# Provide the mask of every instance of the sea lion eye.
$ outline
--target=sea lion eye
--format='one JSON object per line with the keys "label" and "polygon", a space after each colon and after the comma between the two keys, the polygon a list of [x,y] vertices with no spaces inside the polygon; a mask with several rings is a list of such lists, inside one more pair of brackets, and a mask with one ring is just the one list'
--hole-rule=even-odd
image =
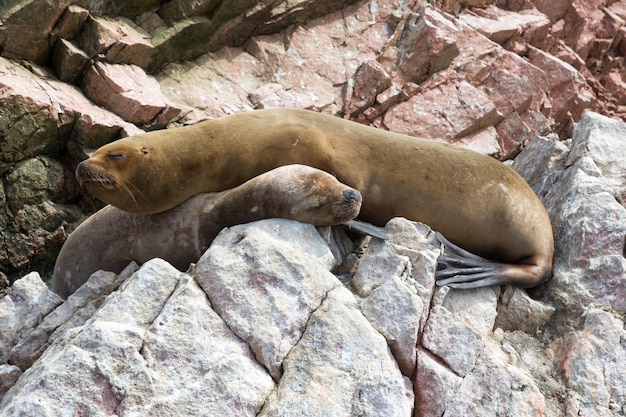
{"label": "sea lion eye", "polygon": [[119,161],[124,159],[125,157],[125,155],[121,153],[111,153],[113,154],[108,154],[107,157],[108,159],[113,160]]}

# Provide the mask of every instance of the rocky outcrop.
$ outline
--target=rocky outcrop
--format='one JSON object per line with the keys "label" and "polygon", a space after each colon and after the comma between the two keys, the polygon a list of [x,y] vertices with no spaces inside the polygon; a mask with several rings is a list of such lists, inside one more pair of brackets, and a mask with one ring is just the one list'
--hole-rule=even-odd
{"label": "rocky outcrop", "polygon": [[434,286],[434,273],[440,246],[428,226],[396,218],[387,224],[388,242],[373,238],[351,240],[343,229],[319,228],[287,220],[267,220],[224,230],[193,268],[184,274],[157,258],[140,267],[131,264],[120,276],[100,271],[63,303],[45,287],[35,272],[17,281],[0,303],[0,322],[7,324],[0,340],[0,415],[135,415],[139,413],[181,415],[439,416],[444,415],[519,416],[558,416],[581,415],[615,417],[625,415],[626,330],[624,326],[626,275],[624,271],[624,206],[626,151],[626,124],[587,112],[576,126],[573,138],[562,143],[550,136],[535,139],[512,163],[540,195],[553,220],[557,247],[554,276],[548,283],[528,291],[510,287],[457,290]]}
{"label": "rocky outcrop", "polygon": [[[144,413],[175,415],[237,414],[286,415],[469,415],[624,416],[626,279],[624,255],[625,125],[587,111],[591,109],[616,118],[625,117],[624,72],[626,1],[464,1],[402,2],[393,0],[265,2],[241,1],[53,1],[20,0],[0,5],[0,287],[22,277],[0,293],[0,316],[0,415],[126,415]],[[101,205],[79,191],[72,172],[87,151],[129,134],[253,109],[282,106],[308,108],[394,131],[446,141],[513,162],[543,200],[550,213],[557,239],[553,280],[533,290],[498,288],[462,291],[434,287],[433,274],[438,248],[428,227],[396,218],[387,227],[391,241],[352,242],[343,232],[284,221],[268,221],[226,230],[193,269],[184,274],[157,260],[116,275],[100,272],[64,303],[43,285],[68,232]]]}
{"label": "rocky outcrop", "polygon": [[0,270],[12,280],[36,269],[47,278],[57,252],[73,227],[100,206],[79,191],[71,173],[86,151],[123,136],[172,124],[185,124],[240,111],[279,106],[307,108],[349,118],[384,129],[456,143],[502,159],[513,158],[533,137],[554,132],[566,140],[586,108],[616,115],[624,115],[622,85],[625,10],[623,2],[548,2],[537,0],[525,2],[402,2],[395,0],[328,1],[320,0],[289,2],[150,0],[131,2],[77,0],[48,2],[20,0],[0,8]]}

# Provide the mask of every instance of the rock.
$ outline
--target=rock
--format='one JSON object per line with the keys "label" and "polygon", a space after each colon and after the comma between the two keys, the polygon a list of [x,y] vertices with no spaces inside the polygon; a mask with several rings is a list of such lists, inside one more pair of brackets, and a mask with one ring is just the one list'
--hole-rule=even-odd
{"label": "rock", "polygon": [[153,59],[154,48],[150,40],[150,35],[135,25],[132,21],[122,18],[114,20],[102,17],[90,16],[83,26],[77,41],[86,55],[92,58],[101,53],[105,60],[110,63],[135,65],[144,68],[150,67]]}
{"label": "rock", "polygon": [[88,10],[76,5],[71,5],[66,8],[54,27],[53,33],[55,37],[60,38],[57,40],[72,40],[77,37],[89,16],[89,10]]}
{"label": "rock", "polygon": [[[244,226],[233,227],[221,233],[198,263],[196,273],[200,285],[206,292],[214,308],[237,335],[249,344],[257,359],[265,366],[276,381],[280,380],[283,370],[280,366],[287,355],[301,338],[309,317],[319,306],[330,290],[342,284],[329,271],[334,264],[334,257],[313,226],[287,221],[277,221],[267,224],[266,231]],[[256,251],[264,246],[268,248],[262,252]],[[290,259],[286,266],[282,259]]]}
{"label": "rock", "polygon": [[4,397],[9,388],[11,388],[18,380],[22,373],[18,367],[14,365],[0,364],[0,398]]}
{"label": "rock", "polygon": [[132,263],[118,275],[109,272],[99,271],[95,273],[74,293],[63,303],[51,312],[24,338],[12,348],[9,357],[10,363],[17,365],[22,369],[28,369],[41,355],[57,337],[69,329],[83,325],[101,306],[105,298],[133,273],[138,269],[136,263]]}
{"label": "rock", "polygon": [[513,287],[507,287],[498,306],[498,314],[495,325],[505,330],[511,330],[509,331],[522,330],[531,335],[537,335],[547,326],[555,311],[554,307],[545,304],[532,299],[522,290]]}
{"label": "rock", "polygon": [[[554,276],[547,286],[553,300],[580,315],[590,303],[603,303],[618,311],[626,309],[623,295],[625,291],[623,245],[626,234],[626,210],[622,204],[624,192],[623,162],[626,158],[623,139],[625,127],[622,123],[588,112],[576,126],[568,157],[564,158],[564,150],[545,140],[535,140],[534,147],[545,149],[545,157],[538,159],[519,158],[513,165],[523,171],[528,170],[524,166],[530,164],[538,172],[552,167],[550,175],[530,181],[550,212],[556,238],[555,265]],[[577,317],[575,313],[569,317]]]}
{"label": "rock", "polygon": [[98,62],[87,70],[83,83],[83,89],[88,97],[134,124],[162,126],[172,120],[180,113],[180,109],[170,106],[161,94],[159,85],[153,78],[148,76],[138,67],[134,65],[115,65]]}
{"label": "rock", "polygon": [[[464,80],[457,84],[444,84],[435,89],[425,91],[414,96],[406,102],[393,107],[386,114],[382,123],[391,130],[397,132],[420,137],[440,138],[449,140],[458,139],[464,136],[475,133],[485,127],[493,124],[499,120],[500,116],[493,102],[483,93]],[[413,109],[425,108],[424,103],[431,103],[435,105],[428,111],[421,111],[417,113]],[[416,117],[420,119],[419,125],[413,122]]]}
{"label": "rock", "polygon": [[345,416],[355,415],[382,416],[410,416],[413,404],[412,393],[406,389],[404,380],[383,339],[360,313],[356,305],[356,301],[350,292],[341,286],[329,291],[322,303],[311,315],[300,340],[283,363],[284,373],[277,388],[270,396],[259,416],[270,416],[286,414],[308,416],[330,415]]}
{"label": "rock", "polygon": [[[235,412],[239,415],[255,415],[263,404],[263,399],[274,385],[266,371],[252,360],[247,346],[233,334],[211,309],[204,294],[189,276],[182,274],[159,259],[147,263],[112,296],[85,325],[69,330],[53,344],[30,370],[27,378],[22,378],[3,400],[0,410],[10,414],[19,410],[40,415],[56,415],[60,412],[85,413],[95,415],[116,410],[121,416],[147,410],[174,415],[204,415],[208,412],[213,415]],[[37,382],[42,379],[55,380],[54,391]],[[180,381],[194,381],[185,392],[180,391]],[[181,356],[196,359],[192,361],[180,361]],[[190,316],[199,315],[201,320],[189,320]],[[198,356],[196,352],[209,352]]]}
{"label": "rock", "polygon": [[606,312],[593,308],[588,311],[582,331],[574,331],[565,337],[561,358],[560,368],[563,373],[568,391],[566,406],[566,412],[573,413],[587,413],[591,415],[618,415],[624,411],[623,407],[626,402],[626,395],[623,389],[626,383],[626,379],[622,371],[626,363],[626,350],[621,342],[626,336],[623,321]]}
{"label": "rock", "polygon": [[13,163],[40,155],[57,156],[63,149],[68,138],[83,143],[88,146],[97,147],[120,136],[121,132],[135,133],[140,130],[109,112],[96,106],[87,100],[78,89],[30,71],[14,62],[0,57],[0,104],[1,113],[0,131],[4,139],[0,144],[2,151],[1,159],[7,162]]}
{"label": "rock", "polygon": [[547,35],[550,23],[549,19],[543,14],[534,9],[523,10],[519,12],[503,10],[493,5],[491,5],[485,9],[480,9],[472,10],[466,9],[462,11],[459,17],[460,21],[469,25],[491,40],[502,45],[514,38],[522,38],[533,44],[538,40]]}
{"label": "rock", "polygon": [[398,50],[398,60],[395,68],[401,75],[401,79],[405,82],[420,82],[426,77],[447,68],[459,53],[457,38],[461,35],[456,27],[438,12],[429,7],[423,7],[418,14],[409,17],[405,24],[405,30],[395,46]]}
{"label": "rock", "polygon": [[346,109],[351,118],[355,118],[365,109],[372,106],[375,102],[378,95],[391,86],[391,78],[387,73],[382,65],[376,61],[367,61],[360,66],[354,76],[354,85],[351,100],[348,104]]}
{"label": "rock", "polygon": [[480,334],[469,326],[464,324],[444,307],[438,306],[432,310],[428,321],[424,329],[422,344],[427,349],[435,355],[441,358],[454,373],[462,377],[466,377],[469,372],[473,370],[477,359],[480,355],[482,351],[484,343]]}
{"label": "rock", "polygon": [[89,57],[81,50],[69,41],[60,38],[56,43],[53,53],[52,67],[59,80],[72,84],[74,84],[82,75],[84,70],[89,63]]}
{"label": "rock", "polygon": [[[385,413],[389,415],[433,415],[623,415],[623,369],[624,255],[624,126],[586,110],[623,120],[626,116],[623,89],[626,7],[623,1],[436,1],[427,6],[390,0],[330,2],[326,0],[288,2],[206,1],[66,2],[20,0],[0,10],[0,277],[18,278],[35,269],[46,279],[58,248],[77,222],[100,206],[79,191],[71,173],[88,150],[140,131],[133,123],[152,129],[175,122],[186,124],[241,111],[280,106],[307,108],[391,130],[443,140],[503,159],[509,158],[542,198],[553,220],[556,246],[554,278],[529,291],[510,288],[465,292],[433,287],[439,245],[428,227],[396,218],[386,226],[390,241],[371,239],[348,241],[345,233],[327,229],[322,240],[311,227],[253,225],[240,243],[227,240],[213,252],[244,259],[237,265],[211,255],[221,279],[209,284],[210,269],[203,265],[205,285],[215,293],[211,302],[189,276],[156,261],[117,290],[127,276],[97,272],[77,294],[46,314],[33,308],[34,319],[10,337],[0,365],[0,415],[61,413],[59,397],[77,414],[233,414],[324,414],[325,406],[341,415]],[[114,94],[107,105],[123,117],[88,101],[85,73],[104,68]],[[272,281],[246,286],[230,273],[246,266],[245,284],[254,282],[257,263]],[[14,282],[0,303],[16,292],[34,301],[38,292],[24,291]],[[279,233],[282,229],[301,232],[296,244]],[[267,319],[259,324],[249,319],[250,312]],[[246,294],[240,301],[220,295]],[[249,259],[244,247],[261,257]],[[450,344],[462,336],[467,345]],[[130,96],[144,87],[145,96]]]}
{"label": "rock", "polygon": [[0,337],[0,362],[5,364],[11,348],[21,341],[36,324],[62,302],[60,298],[48,289],[40,278],[38,273],[34,272],[14,282],[12,291],[0,299],[0,322],[2,330]]}

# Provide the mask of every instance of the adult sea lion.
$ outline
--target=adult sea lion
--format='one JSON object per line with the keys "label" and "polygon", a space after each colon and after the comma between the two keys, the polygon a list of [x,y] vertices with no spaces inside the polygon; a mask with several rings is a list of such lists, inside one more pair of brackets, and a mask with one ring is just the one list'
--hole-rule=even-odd
{"label": "adult sea lion", "polygon": [[[546,281],[551,276],[554,247],[551,224],[545,209],[530,187],[515,171],[496,160],[469,150],[377,129],[335,117],[304,110],[286,109],[268,109],[236,114],[180,128],[150,132],[116,141],[100,148],[77,167],[77,178],[86,190],[103,201],[131,212],[152,213],[170,209],[196,193],[228,189],[266,171],[282,165],[298,163],[316,167],[337,176],[338,180],[360,191],[363,197],[360,219],[382,227],[392,217],[400,216],[425,223],[443,234],[451,243],[446,244],[449,253],[439,260],[446,268],[438,272],[437,279],[450,286],[471,287],[505,284],[530,287]],[[466,251],[454,250],[452,245],[463,247]],[[467,257],[467,251],[479,257]]]}
{"label": "adult sea lion", "polygon": [[298,165],[287,165],[262,174],[232,189],[217,193],[203,193],[193,196],[174,208],[161,213],[145,215],[127,212],[109,205],[90,217],[71,234],[62,248],[56,262],[54,272],[54,291],[65,298],[77,289],[95,272],[102,269],[118,273],[132,261],[143,263],[155,257],[163,258],[180,270],[186,270],[191,262],[196,262],[223,228],[266,218],[276,217],[293,219],[321,226],[334,226],[356,218],[361,206],[361,196],[359,192],[339,182],[330,174],[308,166]]}

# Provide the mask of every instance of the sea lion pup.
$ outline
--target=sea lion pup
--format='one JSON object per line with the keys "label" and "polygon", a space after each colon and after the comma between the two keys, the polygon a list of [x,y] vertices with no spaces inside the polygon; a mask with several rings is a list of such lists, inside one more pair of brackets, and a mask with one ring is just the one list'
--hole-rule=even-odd
{"label": "sea lion pup", "polygon": [[361,196],[359,192],[341,183],[328,173],[304,165],[287,165],[262,174],[232,189],[217,193],[203,193],[193,196],[174,208],[161,213],[146,215],[127,212],[111,206],[105,207],[87,219],[70,235],[61,250],[56,262],[54,272],[54,291],[65,298],[73,293],[97,270],[106,270],[118,273],[132,261],[143,263],[155,257],[164,259],[183,272],[192,262],[196,262],[223,228],[266,218],[278,217],[297,220],[320,226],[331,226],[348,222],[356,217],[361,206]]}
{"label": "sea lion pup", "polygon": [[531,287],[546,281],[551,275],[554,246],[551,223],[545,209],[530,187],[516,172],[499,161],[472,151],[449,145],[393,133],[331,116],[303,110],[287,109],[269,109],[236,114],[184,127],[151,132],[119,140],[101,147],[77,168],[77,177],[84,188],[93,195],[110,204],[129,211],[147,213],[162,211],[175,206],[195,194],[231,188],[261,173],[282,165],[297,163],[312,166],[336,175],[338,180],[360,191],[363,197],[360,219],[378,226],[397,216],[422,222],[445,235],[453,244],[490,261],[467,258],[464,252],[456,251],[440,260],[445,267],[435,277],[451,286],[476,287],[504,284]]}

